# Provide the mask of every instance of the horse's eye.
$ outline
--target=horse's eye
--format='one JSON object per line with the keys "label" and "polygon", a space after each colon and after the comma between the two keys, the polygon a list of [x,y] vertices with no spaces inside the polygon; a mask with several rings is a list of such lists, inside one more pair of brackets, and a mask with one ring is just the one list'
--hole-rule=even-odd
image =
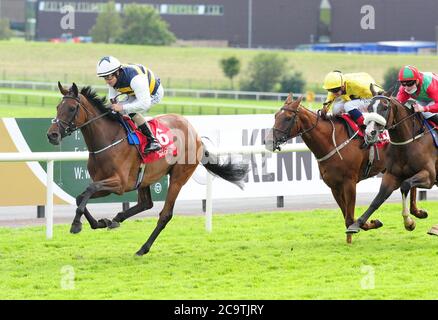
{"label": "horse's eye", "polygon": [[72,106],[73,107],[69,107],[69,112],[72,113],[76,110],[76,108]]}

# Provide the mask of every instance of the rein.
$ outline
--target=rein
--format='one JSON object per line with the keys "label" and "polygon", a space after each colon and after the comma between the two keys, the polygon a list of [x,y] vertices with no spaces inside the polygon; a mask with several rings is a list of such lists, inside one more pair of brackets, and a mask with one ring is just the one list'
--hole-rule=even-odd
{"label": "rein", "polygon": [[[332,157],[336,152],[340,157],[342,161],[343,158],[339,151],[351,142],[360,131],[356,131],[354,135],[339,145],[336,145],[335,134],[335,127],[334,123],[330,120],[333,128],[332,135],[333,143],[335,147],[327,154],[321,158],[315,159],[319,162],[324,161]],[[277,139],[279,143],[277,148],[280,150],[279,144],[282,144],[288,140],[288,135],[294,126],[296,118],[299,112],[299,109],[304,107],[300,105],[296,110],[290,109],[286,107],[282,107],[280,110],[292,112],[296,116],[291,119],[291,125],[285,130],[274,128],[273,129],[280,132],[285,135],[281,138]],[[314,125],[307,129],[301,132],[299,132],[297,136],[301,136],[306,133],[310,132],[312,130],[318,126],[319,120],[321,116],[320,114],[321,110],[317,110],[317,119]]]}
{"label": "rein", "polygon": [[[291,125],[285,130],[280,129],[276,128],[273,128],[274,131],[277,131],[285,135],[285,136],[279,139],[280,140],[282,144],[283,143],[290,139],[287,136],[293,128],[294,126],[295,125],[300,108],[304,108],[305,109],[306,108],[300,105],[296,110],[291,109],[284,107],[283,106],[280,110],[284,111],[288,111],[296,115],[291,120]],[[299,132],[297,136],[301,136],[304,134],[309,132],[315,128],[318,124],[320,116],[320,110],[318,110],[316,123],[309,128],[301,132]]]}
{"label": "rein", "polygon": [[[55,123],[59,126],[64,129],[67,135],[71,135],[74,132],[101,118],[102,118],[110,113],[110,111],[108,111],[102,114],[87,121],[81,125],[77,127],[73,120],[76,118],[79,108],[80,107],[82,107],[89,115],[90,113],[88,109],[83,106],[79,98],[78,97],[70,96],[65,96],[61,99],[65,100],[66,99],[72,99],[78,102],[76,106],[76,110],[75,113],[70,122],[65,121],[61,119],[55,118],[51,120],[51,123]],[[60,124],[63,124],[67,126],[63,126]]]}
{"label": "rein", "polygon": [[[430,132],[432,130],[428,130],[420,133],[414,136],[414,133],[412,138],[405,141],[400,142],[396,142],[390,141],[391,144],[396,146],[405,145],[410,143],[424,136],[425,134]],[[414,112],[413,113],[407,116],[406,116],[386,129],[389,130],[387,131],[395,129],[398,125],[411,118],[417,115],[417,114],[418,113]],[[385,96],[379,96],[380,98],[384,97],[386,98],[388,102],[392,102],[390,98]],[[413,123],[413,130],[415,130],[415,123]],[[424,123],[423,126],[424,128]]]}
{"label": "rein", "polygon": [[[80,98],[73,96],[63,96],[62,100],[68,99],[72,99],[77,102],[76,109],[75,113],[70,122],[65,121],[61,119],[56,118],[52,119],[51,123],[56,123],[60,128],[64,129],[67,135],[70,136],[74,132],[88,125],[93,122],[106,116],[111,112],[111,109],[89,120],[78,126],[74,122],[78,113],[79,107],[83,108],[88,115],[92,113],[81,103]],[[102,152],[124,141],[128,137],[125,137],[99,150],[95,151],[89,151],[90,154],[97,154]]]}

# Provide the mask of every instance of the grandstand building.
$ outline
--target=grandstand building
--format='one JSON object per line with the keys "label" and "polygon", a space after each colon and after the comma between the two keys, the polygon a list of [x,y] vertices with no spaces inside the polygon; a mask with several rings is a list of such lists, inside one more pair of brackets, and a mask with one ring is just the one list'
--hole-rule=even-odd
{"label": "grandstand building", "polygon": [[[154,6],[161,16],[169,25],[172,32],[181,40],[196,42],[215,41],[225,46],[248,48],[295,48],[300,45],[319,43],[394,41],[414,40],[419,41],[435,41],[438,22],[438,1],[434,0],[354,0],[238,0],[115,0],[118,11],[123,11],[123,6],[134,2]],[[103,3],[108,1],[94,0],[44,1],[26,0],[34,4],[36,23],[33,37],[38,40],[47,40],[69,32],[74,36],[88,36]],[[63,29],[60,22],[63,16],[62,9],[69,5],[75,9],[75,29]],[[419,19],[417,14],[421,14],[421,23],[414,23]],[[420,7],[422,13],[417,13]]]}

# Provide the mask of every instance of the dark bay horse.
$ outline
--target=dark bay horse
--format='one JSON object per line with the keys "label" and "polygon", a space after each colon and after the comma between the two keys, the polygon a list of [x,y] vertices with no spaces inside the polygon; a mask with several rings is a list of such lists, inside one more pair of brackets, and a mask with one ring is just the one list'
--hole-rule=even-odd
{"label": "dark bay horse", "polygon": [[[319,169],[323,180],[330,189],[343,214],[347,228],[354,223],[354,214],[356,199],[356,185],[360,181],[376,175],[384,170],[385,150],[379,150],[379,160],[375,159],[369,173],[365,176],[365,169],[369,160],[369,149],[361,149],[362,140],[350,139],[345,125],[339,119],[322,119],[320,114],[309,110],[300,104],[302,98],[294,100],[290,94],[284,104],[275,115],[275,124],[271,132],[272,136],[267,138],[266,145],[269,150],[274,150],[291,138],[301,136],[304,142],[318,160]],[[416,207],[416,189],[411,194],[411,213],[416,216],[422,216],[426,213]],[[367,230],[381,227],[382,223],[377,220],[361,224],[362,229]],[[351,235],[347,234],[347,243],[351,243]]]}
{"label": "dark bay horse", "polygon": [[402,194],[403,214],[405,229],[412,231],[415,227],[415,221],[410,218],[407,209],[406,198],[411,188],[417,187],[430,189],[437,181],[438,155],[431,136],[423,122],[423,117],[403,105],[388,92],[384,95],[374,96],[368,108],[368,112],[373,112],[380,116],[383,121],[372,121],[367,124],[366,139],[371,143],[375,142],[377,134],[386,128],[390,134],[391,144],[387,150],[386,163],[386,171],[383,176],[379,192],[365,213],[353,224],[348,227],[347,233],[357,233],[374,211],[378,209],[394,190],[400,188]]}
{"label": "dark bay horse", "polygon": [[118,213],[112,220],[106,219],[95,220],[90,213],[86,206],[89,199],[107,196],[112,193],[120,195],[126,192],[135,190],[141,159],[136,147],[127,143],[126,132],[116,118],[121,115],[111,113],[106,107],[106,99],[98,97],[96,93],[88,86],[79,91],[75,83],[67,90],[58,82],[59,89],[63,96],[61,101],[57,107],[57,115],[47,133],[49,142],[55,145],[59,144],[62,138],[80,128],[89,151],[88,170],[93,181],[82,194],[75,199],[78,207],[71,228],[71,233],[78,233],[82,230],[81,218],[84,214],[92,229],[109,227],[113,228],[117,227],[126,219],[153,206],[150,190],[150,185],[158,181],[164,175],[169,175],[169,184],[167,196],[156,226],[144,245],[138,250],[137,255],[143,255],[147,253],[157,237],[171,219],[175,202],[181,189],[191,176],[200,162],[211,173],[220,177],[243,188],[243,180],[247,175],[249,167],[248,163],[234,163],[227,161],[219,163],[218,157],[208,151],[193,127],[184,117],[174,114],[161,115],[155,118],[161,123],[167,126],[172,132],[178,151],[178,155],[169,154],[154,162],[146,164],[145,172],[138,188],[138,203],[133,207]]}

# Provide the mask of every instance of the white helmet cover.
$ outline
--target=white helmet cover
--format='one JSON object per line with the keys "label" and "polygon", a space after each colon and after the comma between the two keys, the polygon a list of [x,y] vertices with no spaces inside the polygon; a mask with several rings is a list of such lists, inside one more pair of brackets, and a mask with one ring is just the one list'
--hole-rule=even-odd
{"label": "white helmet cover", "polygon": [[102,77],[109,75],[120,69],[121,65],[120,61],[116,58],[112,56],[108,56],[101,58],[97,64],[96,70],[97,76]]}

